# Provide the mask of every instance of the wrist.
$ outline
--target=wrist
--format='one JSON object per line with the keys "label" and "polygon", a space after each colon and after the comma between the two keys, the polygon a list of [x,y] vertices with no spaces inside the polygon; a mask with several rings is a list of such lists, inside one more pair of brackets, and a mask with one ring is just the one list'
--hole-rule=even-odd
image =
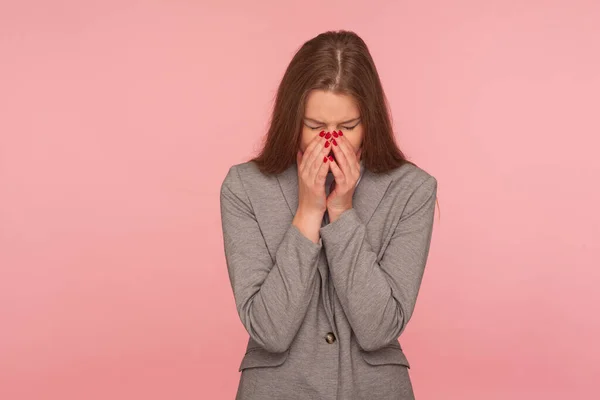
{"label": "wrist", "polygon": [[342,214],[346,211],[352,208],[350,205],[349,207],[337,208],[332,208],[327,210],[330,221],[331,222],[335,221]]}
{"label": "wrist", "polygon": [[296,226],[301,233],[306,237],[315,243],[318,243],[320,238],[319,230],[321,226],[322,221],[324,212],[320,215],[318,212],[302,210],[299,209],[293,219],[292,224]]}
{"label": "wrist", "polygon": [[324,214],[326,210],[325,209],[321,211],[313,209],[306,209],[299,207],[296,212],[294,220],[301,220],[305,222],[317,222],[320,224],[323,218]]}

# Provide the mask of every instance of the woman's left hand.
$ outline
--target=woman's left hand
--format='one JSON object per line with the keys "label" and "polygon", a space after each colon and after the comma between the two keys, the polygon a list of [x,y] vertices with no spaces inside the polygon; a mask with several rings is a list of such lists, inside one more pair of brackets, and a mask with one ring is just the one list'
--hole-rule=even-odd
{"label": "woman's left hand", "polygon": [[335,161],[330,159],[329,164],[334,177],[335,183],[334,187],[327,199],[327,211],[329,216],[330,222],[334,221],[345,211],[352,208],[352,200],[356,184],[360,176],[360,164],[361,148],[356,154],[350,142],[343,136],[335,135],[332,139],[332,151],[335,157]]}

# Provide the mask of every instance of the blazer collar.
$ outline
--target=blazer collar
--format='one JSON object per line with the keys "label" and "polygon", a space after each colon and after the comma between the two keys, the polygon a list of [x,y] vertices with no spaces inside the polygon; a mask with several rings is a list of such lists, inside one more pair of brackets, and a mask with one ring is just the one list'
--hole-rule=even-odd
{"label": "blazer collar", "polygon": [[[355,189],[353,197],[353,207],[356,211],[362,222],[366,225],[381,201],[392,180],[391,174],[385,173],[374,173],[363,167],[363,173]],[[298,205],[298,187],[297,164],[294,163],[280,174],[276,176],[292,216],[295,216]]]}

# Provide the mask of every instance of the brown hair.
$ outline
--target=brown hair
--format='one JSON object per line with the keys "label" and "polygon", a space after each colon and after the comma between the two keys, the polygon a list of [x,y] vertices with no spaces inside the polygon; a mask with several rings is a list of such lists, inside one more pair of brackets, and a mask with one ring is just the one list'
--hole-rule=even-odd
{"label": "brown hair", "polygon": [[285,72],[277,91],[270,123],[264,146],[257,157],[252,159],[263,173],[268,174],[280,173],[296,162],[296,154],[299,149],[306,97],[311,90],[320,89],[353,96],[357,102],[365,134],[363,139],[361,157],[365,168],[373,172],[386,172],[409,162],[395,142],[387,101],[373,60],[365,42],[355,32],[345,31],[330,31],[320,34],[303,44],[293,57]]}

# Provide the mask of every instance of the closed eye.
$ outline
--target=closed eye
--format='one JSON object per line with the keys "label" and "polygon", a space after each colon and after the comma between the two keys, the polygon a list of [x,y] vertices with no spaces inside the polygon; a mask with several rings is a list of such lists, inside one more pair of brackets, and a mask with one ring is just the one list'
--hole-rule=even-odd
{"label": "closed eye", "polygon": [[304,121],[304,125],[308,128],[313,130],[320,129],[324,126],[323,125],[313,126],[310,125],[305,122]]}
{"label": "closed eye", "polygon": [[[348,130],[352,130],[357,127],[360,123],[362,121],[359,121],[359,122],[352,126],[342,126],[338,129]],[[305,123],[303,124],[308,128],[312,130],[324,129],[324,125],[312,126]]]}
{"label": "closed eye", "polygon": [[350,127],[342,126],[341,128],[345,130],[351,130],[357,127],[360,123],[360,121],[354,125]]}

